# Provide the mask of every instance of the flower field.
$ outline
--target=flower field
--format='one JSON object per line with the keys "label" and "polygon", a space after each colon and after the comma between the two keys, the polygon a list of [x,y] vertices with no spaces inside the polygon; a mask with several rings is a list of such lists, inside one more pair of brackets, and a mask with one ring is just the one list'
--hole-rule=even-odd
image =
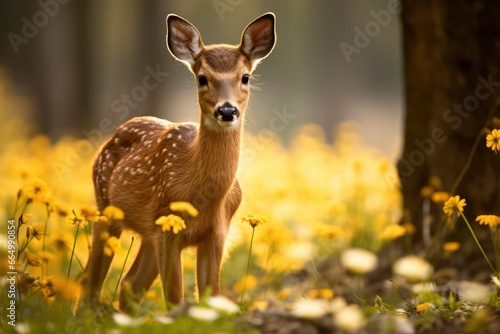
{"label": "flower field", "polygon": [[[495,259],[487,256],[472,232],[471,237],[486,257],[481,269],[489,278],[483,282],[443,280],[442,270],[454,270],[454,259],[462,250],[458,242],[439,243],[446,265],[444,269],[435,267],[436,260],[413,252],[412,238],[415,228],[410,222],[402,223],[402,199],[396,170],[392,162],[361,140],[356,124],[345,122],[334,129],[332,143],[322,128],[313,124],[302,126],[286,146],[277,136],[254,136],[246,133],[238,176],[244,192],[243,202],[233,219],[227,257],[221,275],[222,296],[205,296],[198,302],[193,298],[194,286],[195,251],[187,251],[183,255],[186,302],[167,312],[158,278],[139,306],[128,315],[118,311],[118,284],[123,273],[131,264],[141,240],[131,232],[126,232],[118,239],[109,236],[105,241],[105,254],[115,255],[109,276],[104,285],[101,310],[85,308],[75,312],[81,292],[80,283],[90,250],[92,225],[120,218],[121,210],[110,206],[103,212],[96,211],[90,168],[97,148],[85,140],[65,136],[54,143],[45,135],[37,135],[25,121],[28,103],[13,94],[6,83],[0,80],[0,170],[2,189],[0,196],[0,294],[2,309],[1,333],[125,333],[253,333],[417,333],[438,332],[444,329],[471,333],[500,331],[499,272],[500,266],[498,216],[467,217],[466,199],[427,189],[423,193],[428,200],[443,205],[443,216],[452,224],[480,224],[491,230]],[[187,227],[179,216],[160,217],[156,223],[167,233],[182,233]],[[499,149],[497,129],[485,134],[485,143],[495,151]],[[194,216],[198,212],[188,203],[171,203],[179,210]]]}

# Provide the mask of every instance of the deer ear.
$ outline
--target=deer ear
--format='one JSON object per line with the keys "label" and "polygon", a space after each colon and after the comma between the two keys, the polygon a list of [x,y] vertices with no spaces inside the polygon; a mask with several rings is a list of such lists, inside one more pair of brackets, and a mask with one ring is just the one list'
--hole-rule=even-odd
{"label": "deer ear", "polygon": [[240,50],[248,57],[252,65],[252,71],[256,67],[258,63],[269,55],[275,46],[276,38],[275,23],[276,19],[274,13],[266,13],[253,21],[246,27],[242,35],[240,46]]}
{"label": "deer ear", "polygon": [[181,17],[174,14],[169,14],[166,19],[167,32],[166,33],[166,41],[167,47],[170,52],[176,59],[185,63],[191,68],[194,64],[196,59],[203,49],[203,45],[200,33],[191,23]]}

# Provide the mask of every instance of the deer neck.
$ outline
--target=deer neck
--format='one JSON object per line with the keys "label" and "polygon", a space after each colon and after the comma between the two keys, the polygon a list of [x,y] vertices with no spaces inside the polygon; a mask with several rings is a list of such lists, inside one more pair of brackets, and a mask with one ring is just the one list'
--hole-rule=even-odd
{"label": "deer neck", "polygon": [[192,180],[201,187],[212,188],[213,193],[220,193],[220,195],[225,195],[234,182],[236,177],[238,166],[242,133],[242,118],[235,127],[221,128],[208,123],[202,117],[199,130],[190,148],[190,159],[194,166],[196,166]]}

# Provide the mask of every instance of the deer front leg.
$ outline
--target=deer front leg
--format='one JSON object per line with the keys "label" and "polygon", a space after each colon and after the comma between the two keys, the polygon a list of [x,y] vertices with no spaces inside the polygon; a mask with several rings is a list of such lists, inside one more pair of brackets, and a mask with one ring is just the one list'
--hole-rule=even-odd
{"label": "deer front leg", "polygon": [[213,235],[198,246],[197,253],[197,265],[196,272],[198,299],[202,296],[207,288],[210,288],[213,295],[216,295],[220,293],[220,278],[219,278],[224,247],[225,233],[223,234]]}
{"label": "deer front leg", "polygon": [[169,304],[179,304],[183,298],[183,285],[182,274],[181,249],[178,238],[167,238],[164,233],[161,233],[161,238],[157,239],[156,246],[157,261],[162,283],[164,298],[168,309]]}

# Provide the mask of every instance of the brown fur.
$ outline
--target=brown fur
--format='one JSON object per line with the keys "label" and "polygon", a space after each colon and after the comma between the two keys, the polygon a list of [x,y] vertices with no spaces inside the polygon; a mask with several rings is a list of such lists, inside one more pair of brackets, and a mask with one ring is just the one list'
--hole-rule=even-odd
{"label": "brown fur", "polygon": [[[183,297],[181,258],[182,248],[193,246],[197,248],[197,287],[199,295],[209,287],[214,294],[219,294],[219,275],[225,240],[231,219],[240,203],[242,195],[236,176],[239,158],[244,112],[248,103],[249,85],[242,83],[242,75],[251,73],[258,62],[271,52],[275,44],[274,14],[265,14],[247,26],[242,37],[242,43],[237,46],[222,45],[204,46],[196,28],[180,17],[173,15],[167,17],[167,46],[174,57],[186,63],[196,77],[204,75],[209,83],[198,87],[198,99],[200,107],[200,124],[188,123],[172,123],[153,117],[137,117],[123,124],[101,148],[94,163],[93,175],[97,204],[100,211],[110,204],[124,210],[124,219],[107,228],[109,235],[119,237],[123,228],[129,228],[140,234],[142,241],[139,252],[131,268],[123,280],[119,306],[125,310],[129,308],[123,286],[129,284],[134,299],[138,301],[160,272],[166,300],[171,303],[179,303]],[[93,246],[87,269],[89,276],[87,286],[89,299],[97,301],[112,258],[103,255],[103,241],[101,235],[105,226],[101,224],[95,224],[93,234]],[[186,201],[192,203],[199,211],[198,217],[186,219],[187,228],[176,236],[172,233],[163,233],[155,222],[159,217],[170,214],[169,204],[175,201]],[[217,119],[217,109],[227,105],[234,106],[238,113],[235,121],[223,122]],[[161,268],[162,247],[166,247],[166,268]]]}

